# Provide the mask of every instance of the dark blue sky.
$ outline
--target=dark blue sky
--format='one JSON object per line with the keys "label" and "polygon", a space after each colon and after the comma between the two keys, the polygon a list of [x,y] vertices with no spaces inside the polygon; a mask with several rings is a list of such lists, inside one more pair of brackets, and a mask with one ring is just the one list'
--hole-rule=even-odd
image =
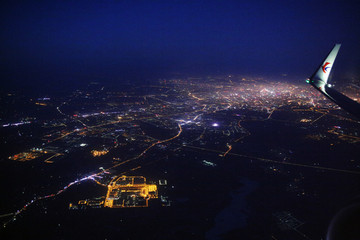
{"label": "dark blue sky", "polygon": [[360,58],[360,5],[346,1],[209,1],[110,1],[17,1],[13,0],[1,7],[1,82],[10,81],[17,84],[32,81],[36,83],[46,82],[51,83],[94,80],[105,81],[135,81],[164,76],[177,72],[184,74],[197,74],[238,73],[268,76],[279,76],[286,72],[290,78],[295,79],[309,76],[335,43],[339,42],[343,44],[338,60],[336,74],[344,76],[351,76],[359,74]]}

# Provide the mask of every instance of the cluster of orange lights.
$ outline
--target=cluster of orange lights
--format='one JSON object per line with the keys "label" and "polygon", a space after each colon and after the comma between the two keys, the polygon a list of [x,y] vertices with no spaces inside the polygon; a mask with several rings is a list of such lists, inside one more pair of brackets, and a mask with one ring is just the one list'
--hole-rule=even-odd
{"label": "cluster of orange lights", "polygon": [[[112,180],[108,186],[108,190],[104,204],[105,207],[114,208],[139,207],[148,207],[148,200],[151,199],[158,198],[157,186],[153,184],[146,184],[146,178],[139,176],[121,176]],[[126,199],[122,196],[125,196],[128,195],[135,199],[136,198],[141,198],[145,200],[145,204],[139,204],[141,205],[133,204],[130,205],[125,203]]]}
{"label": "cluster of orange lights", "polygon": [[26,152],[22,152],[9,157],[10,160],[19,161],[23,162],[32,160],[41,156],[43,155],[41,154],[46,154],[47,152],[48,151],[36,150],[31,150],[33,151]]}
{"label": "cluster of orange lights", "polygon": [[93,156],[94,157],[98,157],[106,154],[110,151],[108,150],[102,150],[100,151],[96,150],[92,150],[91,153]]}
{"label": "cluster of orange lights", "polygon": [[42,106],[47,106],[47,104],[45,103],[37,102],[34,104]]}

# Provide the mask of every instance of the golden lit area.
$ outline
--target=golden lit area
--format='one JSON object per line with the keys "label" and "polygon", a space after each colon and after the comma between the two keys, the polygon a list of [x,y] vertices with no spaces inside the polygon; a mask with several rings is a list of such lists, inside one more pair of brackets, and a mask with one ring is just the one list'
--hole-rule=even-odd
{"label": "golden lit area", "polygon": [[9,157],[10,160],[20,161],[23,162],[32,160],[41,156],[48,153],[46,151],[42,149],[35,149],[35,148],[28,151],[22,152]]}
{"label": "golden lit area", "polygon": [[22,152],[20,153],[19,153],[9,157],[10,160],[19,161],[23,162],[32,160],[39,157],[41,154],[42,153],[32,152]]}
{"label": "golden lit area", "polygon": [[25,151],[11,156],[8,158],[11,160],[17,161],[24,162],[39,158],[44,157],[43,159],[45,163],[54,163],[51,159],[64,155],[63,153],[50,152],[41,148],[33,148],[29,151]]}
{"label": "golden lit area", "polygon": [[37,105],[43,106],[47,106],[47,104],[45,103],[39,102],[34,103]]}
{"label": "golden lit area", "polygon": [[108,190],[105,201],[104,207],[115,208],[140,207],[148,207],[148,200],[158,198],[157,186],[154,184],[146,184],[146,178],[139,176],[122,176],[114,178],[108,185]]}
{"label": "golden lit area", "polygon": [[92,150],[91,153],[93,156],[94,157],[98,157],[106,154],[110,151],[108,150]]}
{"label": "golden lit area", "polygon": [[300,122],[305,123],[311,122],[313,120],[309,119],[301,119]]}

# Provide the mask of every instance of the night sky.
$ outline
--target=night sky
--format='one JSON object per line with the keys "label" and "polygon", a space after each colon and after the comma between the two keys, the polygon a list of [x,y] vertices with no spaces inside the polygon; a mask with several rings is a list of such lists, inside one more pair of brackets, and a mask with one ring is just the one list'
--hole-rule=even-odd
{"label": "night sky", "polygon": [[105,0],[98,1],[10,1],[6,4],[2,3],[0,15],[1,23],[1,79],[3,86],[12,85],[23,86],[29,84],[63,84],[80,83],[88,81],[112,82],[145,81],[162,77],[167,77],[178,73],[186,75],[204,75],[229,73],[270,77],[275,78],[285,73],[290,80],[301,81],[312,73],[336,42],[343,44],[338,57],[334,75],[342,77],[360,76],[360,4],[349,1],[220,1],[119,1]]}

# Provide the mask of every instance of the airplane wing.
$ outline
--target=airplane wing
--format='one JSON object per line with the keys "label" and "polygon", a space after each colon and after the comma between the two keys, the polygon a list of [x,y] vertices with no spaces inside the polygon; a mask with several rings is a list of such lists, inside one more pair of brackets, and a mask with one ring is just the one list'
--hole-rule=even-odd
{"label": "airplane wing", "polygon": [[312,86],[323,94],[328,98],[339,106],[346,111],[360,119],[360,104],[339,92],[329,86],[331,85],[327,83],[333,65],[336,57],[340,48],[341,44],[336,44],[332,50],[319,67],[316,71],[307,82],[311,84]]}

